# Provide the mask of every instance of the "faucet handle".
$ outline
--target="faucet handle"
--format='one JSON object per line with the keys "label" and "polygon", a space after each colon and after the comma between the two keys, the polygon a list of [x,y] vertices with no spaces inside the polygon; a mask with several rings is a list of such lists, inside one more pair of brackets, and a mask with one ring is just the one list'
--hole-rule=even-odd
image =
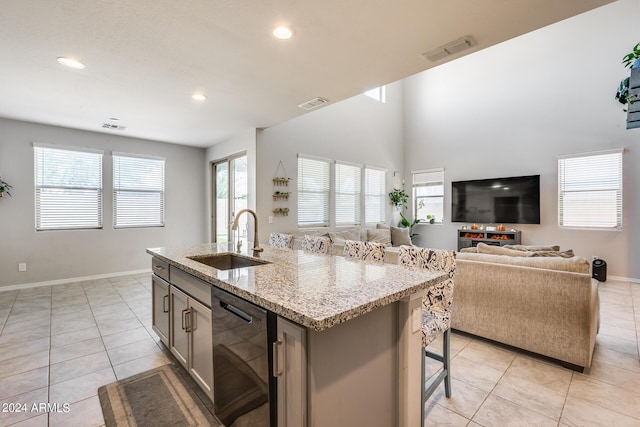
{"label": "faucet handle", "polygon": [[237,244],[237,252],[240,253],[241,251],[242,244],[242,240],[238,239]]}

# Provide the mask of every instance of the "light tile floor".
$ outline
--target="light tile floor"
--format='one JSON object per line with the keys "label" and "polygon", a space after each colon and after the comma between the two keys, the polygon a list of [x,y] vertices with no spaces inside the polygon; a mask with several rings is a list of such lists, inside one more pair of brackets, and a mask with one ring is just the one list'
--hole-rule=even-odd
{"label": "light tile floor", "polygon": [[[0,292],[0,426],[100,426],[104,424],[97,395],[100,386],[170,362],[151,327],[151,275],[143,274],[52,286]],[[580,374],[544,360],[459,334],[452,334],[452,398],[446,399],[442,386],[427,404],[427,425],[480,426],[640,426],[640,285],[611,281],[600,285],[601,323],[592,368]],[[66,413],[64,404],[70,405]]]}

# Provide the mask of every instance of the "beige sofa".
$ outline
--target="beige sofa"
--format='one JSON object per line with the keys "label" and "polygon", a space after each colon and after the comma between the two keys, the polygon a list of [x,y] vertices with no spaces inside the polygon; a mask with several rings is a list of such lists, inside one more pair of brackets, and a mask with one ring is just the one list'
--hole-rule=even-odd
{"label": "beige sofa", "polygon": [[590,367],[596,336],[599,326],[599,309],[598,282],[591,278],[589,262],[581,257],[564,258],[558,257],[507,256],[482,253],[461,253],[457,254],[457,274],[455,282],[455,293],[452,311],[452,328],[552,358],[564,362],[565,366],[581,371],[584,367]]}

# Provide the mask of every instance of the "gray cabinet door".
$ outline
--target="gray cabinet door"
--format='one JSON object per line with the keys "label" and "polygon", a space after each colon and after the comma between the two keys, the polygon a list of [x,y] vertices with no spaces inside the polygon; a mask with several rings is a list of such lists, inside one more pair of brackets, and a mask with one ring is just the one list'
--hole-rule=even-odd
{"label": "gray cabinet door", "polygon": [[167,346],[169,346],[169,327],[170,317],[169,312],[170,308],[169,293],[169,284],[160,278],[152,275],[152,328],[158,335],[163,343]]}
{"label": "gray cabinet door", "polygon": [[278,316],[277,323],[277,340],[273,347],[274,374],[277,378],[277,395],[278,427],[305,427],[307,423],[307,382],[306,329]]}
{"label": "gray cabinet door", "polygon": [[170,288],[171,311],[170,330],[170,350],[185,368],[188,368],[189,336],[187,332],[188,321],[187,317],[189,306],[188,296],[176,288],[172,286]]}
{"label": "gray cabinet door", "polygon": [[190,350],[189,371],[192,376],[207,393],[212,400],[213,398],[213,368],[212,335],[211,310],[196,300],[189,298],[190,314],[189,324],[190,328]]}

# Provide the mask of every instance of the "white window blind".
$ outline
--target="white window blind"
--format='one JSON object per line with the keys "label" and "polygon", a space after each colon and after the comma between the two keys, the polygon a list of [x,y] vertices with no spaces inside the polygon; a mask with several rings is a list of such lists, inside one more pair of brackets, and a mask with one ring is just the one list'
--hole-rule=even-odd
{"label": "white window blind", "polygon": [[443,168],[429,170],[412,172],[413,200],[414,218],[418,219],[422,222],[429,222],[426,217],[430,215],[435,218],[435,222],[442,222],[444,214],[444,170]]}
{"label": "white window blind", "polygon": [[337,226],[354,225],[359,225],[361,221],[361,185],[362,167],[359,165],[347,164],[349,163],[336,162],[335,167],[335,217]]}
{"label": "white window blind", "polygon": [[558,157],[558,211],[559,227],[565,227],[607,229],[622,230],[622,150],[611,151]]}
{"label": "white window blind", "polygon": [[365,167],[365,223],[370,224],[386,222],[386,181],[386,171],[369,167]]}
{"label": "white window blind", "polygon": [[141,227],[159,227],[164,225],[165,160],[161,158],[113,152],[113,190],[114,204],[113,208],[114,228]]}
{"label": "white window blind", "polygon": [[328,160],[299,155],[298,160],[298,227],[329,226],[330,161]]}
{"label": "white window blind", "polygon": [[36,230],[102,228],[102,151],[78,148],[55,146],[34,143],[35,199],[35,208]]}

